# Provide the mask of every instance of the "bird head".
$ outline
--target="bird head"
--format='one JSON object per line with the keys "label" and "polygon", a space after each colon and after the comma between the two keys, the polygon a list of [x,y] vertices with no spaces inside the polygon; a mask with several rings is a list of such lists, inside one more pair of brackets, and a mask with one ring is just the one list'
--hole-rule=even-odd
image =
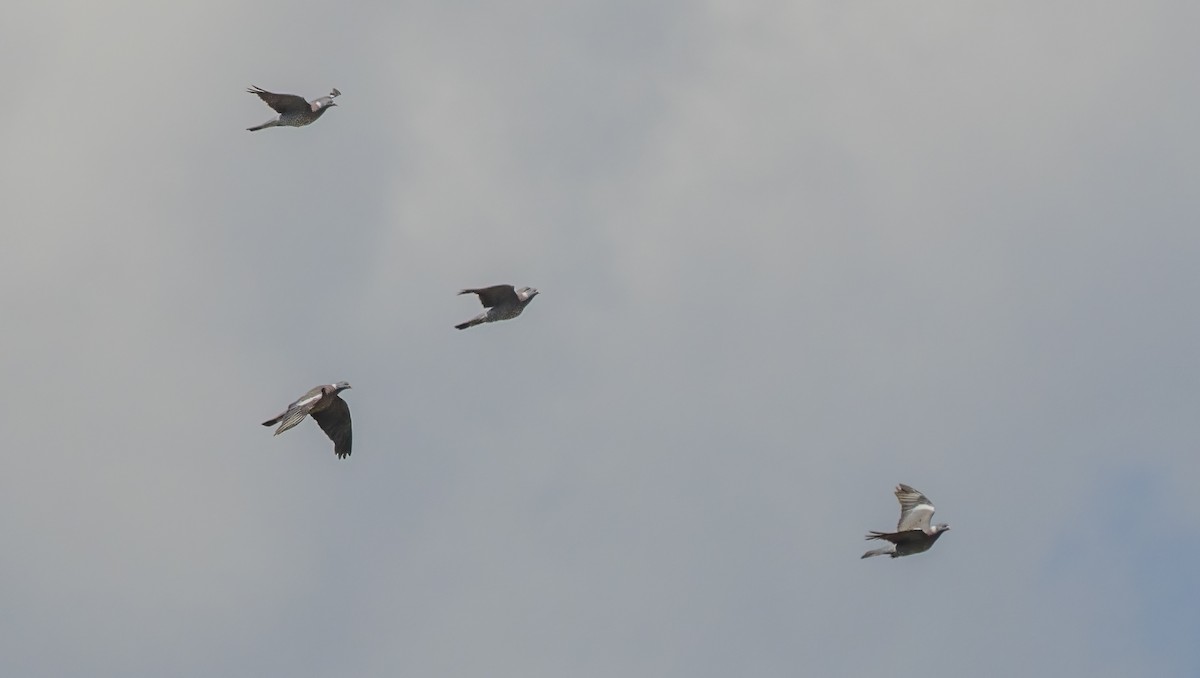
{"label": "bird head", "polygon": [[939,534],[946,531],[950,531],[950,525],[945,523],[940,523],[935,526],[935,533]]}
{"label": "bird head", "polygon": [[537,289],[529,287],[523,287],[517,290],[517,297],[523,301],[528,301],[540,293]]}
{"label": "bird head", "polygon": [[331,391],[336,394],[344,390],[350,389],[351,385],[345,381],[341,381],[330,386]]}

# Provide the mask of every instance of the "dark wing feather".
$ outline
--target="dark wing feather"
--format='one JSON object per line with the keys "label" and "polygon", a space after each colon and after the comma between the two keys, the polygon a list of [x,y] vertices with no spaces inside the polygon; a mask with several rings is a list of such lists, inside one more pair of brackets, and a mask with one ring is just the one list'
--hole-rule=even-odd
{"label": "dark wing feather", "polygon": [[520,304],[513,285],[497,285],[484,288],[470,289],[464,289],[459,294],[473,293],[479,296],[480,301],[483,306],[487,308],[508,304]]}
{"label": "dark wing feather", "polygon": [[899,545],[927,540],[928,536],[923,532],[919,530],[907,530],[891,533],[887,533],[873,532],[866,537],[868,539],[874,539],[885,540],[895,544]]}
{"label": "dark wing feather", "polygon": [[266,104],[280,114],[292,112],[300,112],[311,111],[311,106],[304,98],[297,95],[272,93],[257,87],[253,87],[246,90],[250,93],[258,95]]}
{"label": "dark wing feather", "polygon": [[352,425],[350,413],[347,403],[336,395],[332,395],[329,404],[321,410],[309,413],[310,415],[333,442],[335,454],[340,458],[345,458],[351,454],[352,440]]}

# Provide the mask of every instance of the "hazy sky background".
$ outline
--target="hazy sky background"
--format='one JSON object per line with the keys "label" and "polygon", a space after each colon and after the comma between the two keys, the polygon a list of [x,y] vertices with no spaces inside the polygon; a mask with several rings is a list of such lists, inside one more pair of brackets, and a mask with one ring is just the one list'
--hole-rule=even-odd
{"label": "hazy sky background", "polygon": [[[0,668],[2,676],[512,676],[521,678],[803,676],[1200,676],[1200,522],[1199,389],[1200,197],[1196,2],[446,2],[6,2],[0,14],[6,104],[0,109],[4,470],[0,475]],[[923,489],[954,529],[927,555],[860,561],[865,531],[895,525],[897,481]],[[314,385],[348,379],[356,447],[345,462],[311,421],[276,439],[259,423]],[[309,128],[244,131],[272,116],[247,85],[315,97],[340,88],[339,106]],[[543,291],[519,320],[456,332],[479,307],[458,288],[506,282]]]}

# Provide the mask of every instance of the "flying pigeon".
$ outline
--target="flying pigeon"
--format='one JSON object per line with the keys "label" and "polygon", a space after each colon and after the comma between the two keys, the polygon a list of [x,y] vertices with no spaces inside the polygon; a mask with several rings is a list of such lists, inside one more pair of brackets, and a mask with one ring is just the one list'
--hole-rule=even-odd
{"label": "flying pigeon", "polygon": [[342,381],[335,384],[317,386],[289,405],[285,412],[261,424],[268,427],[278,424],[277,435],[299,424],[307,415],[313,418],[334,444],[334,451],[338,458],[345,458],[351,454],[352,436],[351,416],[347,403],[337,395],[342,391],[351,388],[348,382]]}
{"label": "flying pigeon", "polygon": [[931,527],[930,522],[935,510],[934,506],[922,493],[905,484],[899,484],[895,489],[895,494],[901,505],[901,513],[896,532],[889,533],[872,531],[865,538],[869,540],[877,539],[892,542],[889,546],[865,552],[861,558],[865,558],[887,554],[893,558],[921,553],[931,548],[941,535],[950,529],[950,525],[942,523]]}
{"label": "flying pigeon", "polygon": [[511,319],[519,316],[534,297],[539,293],[537,289],[526,287],[515,289],[513,285],[504,284],[478,289],[465,289],[459,292],[460,295],[471,293],[478,295],[480,301],[486,310],[482,313],[469,321],[456,325],[456,329],[462,330],[479,324]]}
{"label": "flying pigeon", "polygon": [[250,87],[247,92],[258,95],[262,100],[279,114],[276,118],[254,127],[246,128],[250,131],[255,131],[270,127],[283,126],[299,127],[307,125],[317,120],[329,108],[338,105],[332,100],[341,94],[336,88],[332,89],[330,95],[318,98],[310,103],[298,95],[272,93],[257,87]]}

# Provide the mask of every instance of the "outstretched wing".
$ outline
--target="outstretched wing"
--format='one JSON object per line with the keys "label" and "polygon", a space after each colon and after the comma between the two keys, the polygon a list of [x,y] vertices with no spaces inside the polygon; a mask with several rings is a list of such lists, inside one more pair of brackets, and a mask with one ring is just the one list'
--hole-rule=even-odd
{"label": "outstretched wing", "polygon": [[322,387],[317,387],[312,389],[299,399],[289,405],[283,413],[272,419],[263,422],[263,426],[270,426],[279,425],[275,433],[277,435],[294,427],[302,421],[309,413],[317,402],[321,399],[323,392]]}
{"label": "outstretched wing", "polygon": [[484,288],[470,289],[463,289],[459,294],[475,293],[478,296],[482,305],[487,308],[509,304],[519,304],[520,302],[513,285],[504,284]]}
{"label": "outstretched wing", "polygon": [[329,405],[320,410],[309,414],[333,442],[335,454],[340,458],[345,458],[351,454],[352,440],[352,425],[350,413],[347,403],[336,395],[331,395]]}
{"label": "outstretched wing", "polygon": [[257,87],[251,87],[247,91],[258,96],[269,106],[280,114],[311,111],[311,106],[304,98],[297,95],[272,93]]}
{"label": "outstretched wing", "polygon": [[901,513],[896,532],[903,532],[909,530],[928,530],[935,508],[929,500],[920,492],[905,484],[898,484],[895,490],[895,494],[901,506]]}

